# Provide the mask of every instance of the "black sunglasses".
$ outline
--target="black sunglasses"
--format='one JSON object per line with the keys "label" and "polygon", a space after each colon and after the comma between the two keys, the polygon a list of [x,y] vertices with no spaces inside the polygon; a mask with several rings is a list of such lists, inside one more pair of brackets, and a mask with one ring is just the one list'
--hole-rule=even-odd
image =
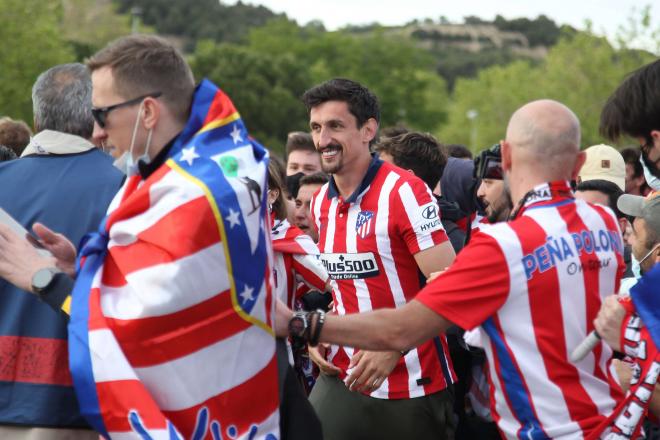
{"label": "black sunglasses", "polygon": [[124,102],[109,106],[105,107],[92,107],[91,111],[94,119],[101,128],[105,128],[108,113],[115,109],[136,104],[140,102],[144,99],[148,97],[157,98],[163,93],[159,92],[153,92],[155,93],[146,94]]}

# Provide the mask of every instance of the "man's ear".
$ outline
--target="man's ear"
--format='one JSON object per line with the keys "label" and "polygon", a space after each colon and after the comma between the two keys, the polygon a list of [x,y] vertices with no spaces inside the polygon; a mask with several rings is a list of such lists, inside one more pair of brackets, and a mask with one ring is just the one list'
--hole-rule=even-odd
{"label": "man's ear", "polygon": [[500,149],[501,155],[501,165],[503,171],[511,171],[511,147],[510,143],[502,139],[500,142],[501,151]]}
{"label": "man's ear", "polygon": [[584,151],[580,151],[577,156],[575,164],[571,174],[571,179],[576,181],[581,169],[584,164],[586,160],[586,154]]}
{"label": "man's ear", "polygon": [[656,150],[660,151],[660,130],[651,130],[650,135],[653,141],[653,146]]}
{"label": "man's ear", "polygon": [[362,138],[363,143],[370,143],[375,137],[377,133],[378,127],[378,123],[374,118],[370,118],[365,122],[361,128]]}
{"label": "man's ear", "polygon": [[627,228],[628,222],[626,218],[624,216],[623,218],[617,218],[619,225],[622,235],[623,233],[624,235]]}
{"label": "man's ear", "polygon": [[151,97],[147,97],[143,102],[143,121],[144,125],[147,130],[154,129],[156,125],[161,114],[161,110],[160,105],[156,99]]}

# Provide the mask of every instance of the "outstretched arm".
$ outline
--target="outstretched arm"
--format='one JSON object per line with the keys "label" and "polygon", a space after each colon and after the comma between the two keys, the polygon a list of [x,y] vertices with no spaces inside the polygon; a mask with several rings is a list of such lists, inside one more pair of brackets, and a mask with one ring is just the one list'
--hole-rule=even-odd
{"label": "outstretched arm", "polygon": [[373,350],[388,350],[405,351],[417,346],[423,342],[445,331],[451,324],[450,322],[418,301],[414,300],[397,309],[382,309],[371,312],[341,316],[329,315],[321,332],[321,341],[364,349]]}

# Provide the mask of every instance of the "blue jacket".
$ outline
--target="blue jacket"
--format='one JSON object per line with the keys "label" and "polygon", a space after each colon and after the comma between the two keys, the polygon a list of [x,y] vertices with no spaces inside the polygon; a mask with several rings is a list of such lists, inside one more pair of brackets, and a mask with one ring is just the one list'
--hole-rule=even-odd
{"label": "blue jacket", "polygon": [[[86,423],[80,415],[68,368],[67,337],[67,321],[64,317],[34,295],[16,288],[0,278],[0,424],[60,427],[87,427]],[[81,153],[57,155],[33,155],[0,164],[0,205],[29,231],[37,221],[64,235],[76,245],[86,233],[97,228],[122,181],[123,176],[112,164],[112,157],[95,148]]]}

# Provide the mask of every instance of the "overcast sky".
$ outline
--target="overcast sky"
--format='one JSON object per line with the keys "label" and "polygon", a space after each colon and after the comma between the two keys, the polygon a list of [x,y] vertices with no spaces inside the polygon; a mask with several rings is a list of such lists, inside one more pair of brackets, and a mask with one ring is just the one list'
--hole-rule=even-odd
{"label": "overcast sky", "polygon": [[[461,22],[464,16],[474,15],[489,20],[499,14],[509,19],[521,17],[534,18],[540,14],[544,14],[559,24],[569,24],[579,29],[584,29],[585,19],[592,20],[594,32],[612,36],[620,25],[625,24],[634,6],[639,10],[645,5],[652,4],[651,18],[655,28],[660,27],[660,3],[656,0],[550,0],[543,1],[521,0],[338,0],[317,1],[309,0],[241,0],[245,3],[263,5],[276,12],[284,12],[302,25],[314,19],[322,21],[328,30],[333,30],[348,24],[366,24],[376,22],[386,25],[400,25],[415,19],[431,18],[436,20],[443,15],[453,22]],[[226,4],[234,4],[237,0],[220,0]]]}

